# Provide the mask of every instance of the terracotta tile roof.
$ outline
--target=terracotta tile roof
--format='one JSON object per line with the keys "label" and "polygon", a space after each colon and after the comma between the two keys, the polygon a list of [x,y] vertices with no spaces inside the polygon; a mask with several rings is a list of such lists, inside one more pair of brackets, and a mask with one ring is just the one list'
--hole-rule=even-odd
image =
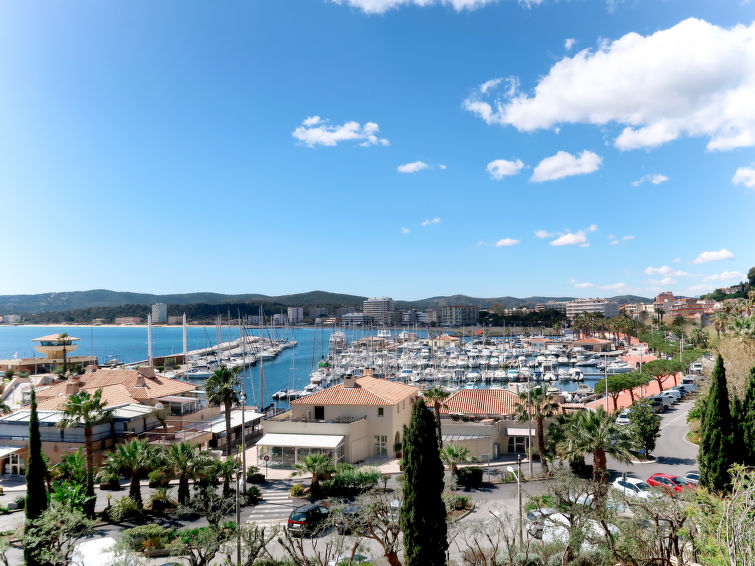
{"label": "terracotta tile roof", "polygon": [[441,413],[448,414],[487,415],[511,415],[514,411],[514,406],[518,403],[519,399],[517,395],[504,389],[462,389],[449,396],[445,403],[445,407],[441,407]]}
{"label": "terracotta tile roof", "polygon": [[588,338],[582,339],[574,342],[574,344],[605,344],[611,342],[608,340],[600,339],[598,338],[590,337]]}
{"label": "terracotta tile roof", "polygon": [[[113,385],[102,387],[102,400],[109,406],[115,406],[135,402],[134,398],[126,387],[122,384],[117,384]],[[39,410],[62,410],[69,396],[63,393],[54,397],[48,398],[38,403]]]}
{"label": "terracotta tile roof", "polygon": [[299,399],[292,401],[292,404],[307,405],[342,405],[375,406],[393,405],[410,396],[416,396],[418,391],[416,387],[373,377],[362,377],[355,380],[355,388],[346,388],[342,383]]}

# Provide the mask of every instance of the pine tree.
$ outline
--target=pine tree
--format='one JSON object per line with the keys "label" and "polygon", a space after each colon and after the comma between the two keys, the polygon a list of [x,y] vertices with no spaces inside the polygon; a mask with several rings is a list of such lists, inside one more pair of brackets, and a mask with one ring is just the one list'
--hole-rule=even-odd
{"label": "pine tree", "polygon": [[434,419],[423,400],[419,399],[415,404],[409,426],[404,428],[403,441],[403,456],[402,463],[404,472],[403,499],[400,516],[401,527],[404,534],[405,558],[405,566],[440,566],[446,564],[446,553],[448,546],[445,502],[441,499],[444,486],[444,470],[439,454],[437,434]]}
{"label": "pine tree", "polygon": [[[26,516],[25,529],[47,509],[48,505],[45,480],[47,473],[46,465],[42,455],[41,443],[35,391],[32,387],[31,394],[31,402],[29,426],[29,453],[26,470],[27,494],[25,504],[25,510]],[[25,563],[30,566],[39,564],[36,558],[29,554],[25,548]]]}
{"label": "pine tree", "polygon": [[701,484],[709,489],[719,491],[727,491],[730,482],[729,469],[733,462],[732,453],[732,430],[731,415],[726,377],[722,358],[719,354],[713,374],[712,381],[705,404],[704,413],[701,421],[699,455],[700,480]]}
{"label": "pine tree", "polygon": [[755,367],[751,368],[743,401],[741,405],[740,421],[741,425],[743,440],[743,463],[748,466],[755,466]]}

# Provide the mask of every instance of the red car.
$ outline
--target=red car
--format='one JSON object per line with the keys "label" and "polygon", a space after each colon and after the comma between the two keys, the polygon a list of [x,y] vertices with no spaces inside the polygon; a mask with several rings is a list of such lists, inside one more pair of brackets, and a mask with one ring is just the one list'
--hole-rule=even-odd
{"label": "red car", "polygon": [[679,492],[686,488],[691,489],[695,489],[694,485],[679,476],[671,474],[657,473],[648,478],[647,482],[650,486],[659,487],[663,487],[667,489]]}

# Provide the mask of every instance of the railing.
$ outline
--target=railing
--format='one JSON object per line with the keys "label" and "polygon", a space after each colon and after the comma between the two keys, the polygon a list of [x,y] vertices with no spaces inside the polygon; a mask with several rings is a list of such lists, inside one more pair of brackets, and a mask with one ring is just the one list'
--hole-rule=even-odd
{"label": "railing", "polygon": [[290,415],[283,415],[272,419],[277,422],[291,422],[314,423],[343,424],[348,424],[367,419],[367,415],[358,416],[354,417],[348,416],[337,417],[333,419],[318,419],[303,417],[294,417]]}

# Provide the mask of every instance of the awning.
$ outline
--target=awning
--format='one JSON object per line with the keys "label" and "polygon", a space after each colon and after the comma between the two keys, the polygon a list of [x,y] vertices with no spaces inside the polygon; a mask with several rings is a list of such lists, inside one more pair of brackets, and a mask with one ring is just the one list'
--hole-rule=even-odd
{"label": "awning", "polygon": [[195,403],[199,401],[199,399],[195,397],[175,396],[166,396],[158,399],[159,402],[166,402],[182,404]]}
{"label": "awning", "polygon": [[[219,416],[210,421],[208,427],[203,430],[215,433],[225,433],[226,431],[225,414]],[[244,411],[244,423],[250,423],[260,420],[265,415],[251,411]],[[242,410],[233,410],[231,413],[231,428],[234,428],[242,424]]]}
{"label": "awning", "polygon": [[3,458],[9,455],[20,451],[24,449],[24,446],[0,446],[0,458]]}
{"label": "awning", "polygon": [[488,439],[492,437],[489,435],[441,435],[444,442],[462,441],[471,440]]}
{"label": "awning", "polygon": [[536,430],[533,425],[532,431],[526,428],[512,428],[506,427],[506,435],[510,437],[513,436],[529,436],[527,435],[534,437],[536,434]]}
{"label": "awning", "polygon": [[344,441],[344,436],[334,435],[285,434],[281,433],[267,433],[257,443],[258,446],[272,446],[302,448],[310,448],[333,449],[337,448]]}

